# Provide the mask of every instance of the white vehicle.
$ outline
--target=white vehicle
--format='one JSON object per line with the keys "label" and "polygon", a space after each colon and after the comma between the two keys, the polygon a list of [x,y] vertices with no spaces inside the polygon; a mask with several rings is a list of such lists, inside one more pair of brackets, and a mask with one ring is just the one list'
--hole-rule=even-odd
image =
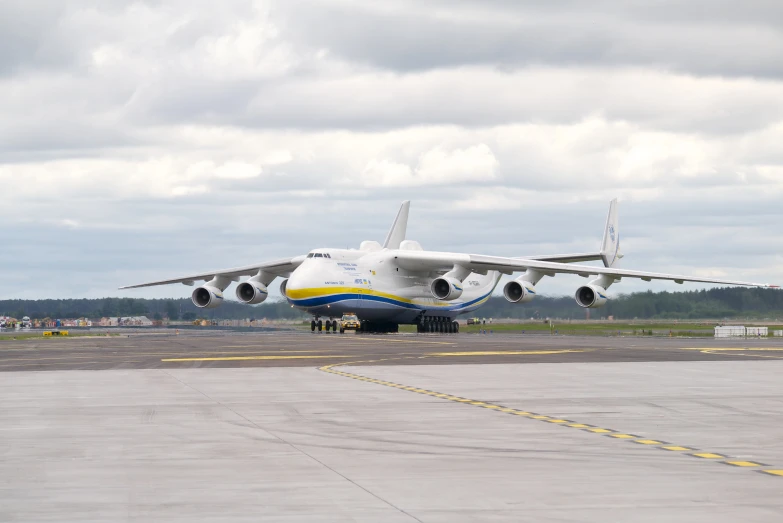
{"label": "white vehicle", "polygon": [[[582,308],[602,307],[608,299],[606,289],[623,278],[637,278],[647,281],[654,279],[765,287],[776,287],[766,284],[618,269],[615,265],[621,259],[617,199],[611,201],[600,251],[592,253],[505,257],[458,253],[426,251],[415,241],[405,240],[410,202],[404,201],[382,246],[377,241],[363,241],[358,249],[319,248],[303,255],[242,267],[208,272],[125,287],[121,289],[181,283],[192,286],[197,281],[207,281],[192,292],[192,302],[199,308],[213,308],[222,304],[227,286],[245,276],[251,276],[236,287],[236,296],[242,303],[259,304],[267,298],[269,285],[277,278],[285,278],[280,285],[281,294],[293,305],[313,315],[312,330],[324,328],[335,330],[342,315],[351,311],[360,318],[362,331],[395,332],[399,324],[416,324],[420,332],[457,332],[458,326],[455,319],[458,315],[474,311],[488,300],[503,274],[521,273],[516,279],[504,285],[503,294],[510,303],[532,302],[538,291],[535,287],[543,277],[566,273],[595,278],[576,290],[575,300]],[[574,262],[602,260],[605,267],[581,265]]]}

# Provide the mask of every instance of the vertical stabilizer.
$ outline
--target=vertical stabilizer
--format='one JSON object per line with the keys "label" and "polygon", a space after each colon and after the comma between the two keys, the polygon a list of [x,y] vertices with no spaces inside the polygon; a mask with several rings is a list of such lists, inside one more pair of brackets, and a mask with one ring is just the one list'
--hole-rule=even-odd
{"label": "vertical stabilizer", "polygon": [[608,215],[600,252],[603,262],[606,267],[617,267],[619,259],[623,257],[620,251],[620,236],[617,204],[618,204],[616,197],[610,203]]}
{"label": "vertical stabilizer", "polygon": [[383,245],[383,248],[394,249],[399,249],[402,241],[405,240],[410,202],[411,201],[404,201],[401,206],[399,211],[390,229]]}

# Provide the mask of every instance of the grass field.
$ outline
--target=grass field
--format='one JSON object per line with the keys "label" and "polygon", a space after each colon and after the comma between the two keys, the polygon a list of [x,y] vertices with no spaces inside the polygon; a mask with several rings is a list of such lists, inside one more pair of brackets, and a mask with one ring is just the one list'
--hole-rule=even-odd
{"label": "grass field", "polygon": [[[478,333],[483,331],[497,333],[572,335],[623,336],[653,336],[714,337],[714,327],[720,323],[716,322],[712,323],[701,322],[697,323],[654,323],[594,322],[568,322],[560,323],[554,322],[552,327],[543,323],[499,323],[476,325],[460,325],[460,332],[467,333]],[[400,332],[417,332],[414,325],[400,326]],[[773,330],[783,330],[783,326],[773,325],[768,325],[770,336]]]}

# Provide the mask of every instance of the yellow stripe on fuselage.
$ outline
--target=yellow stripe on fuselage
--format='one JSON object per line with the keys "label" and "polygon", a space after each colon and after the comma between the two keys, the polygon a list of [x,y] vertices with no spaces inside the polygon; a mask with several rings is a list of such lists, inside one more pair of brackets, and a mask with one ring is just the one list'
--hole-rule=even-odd
{"label": "yellow stripe on fuselage", "polygon": [[[286,289],[286,295],[293,300],[298,300],[318,298],[339,294],[356,294],[368,296],[375,296],[398,301],[405,303],[421,305],[421,301],[418,303],[412,299],[403,297],[366,288],[346,287],[327,287],[296,289]],[[433,301],[426,304],[443,307],[452,306],[460,302]],[[484,303],[487,298],[478,303]]]}

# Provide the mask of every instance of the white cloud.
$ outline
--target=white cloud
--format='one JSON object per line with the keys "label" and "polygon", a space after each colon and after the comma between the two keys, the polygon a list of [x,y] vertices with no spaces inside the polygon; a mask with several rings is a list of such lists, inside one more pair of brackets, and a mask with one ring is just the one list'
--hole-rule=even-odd
{"label": "white cloud", "polygon": [[[594,24],[583,24],[586,7],[574,2],[540,5],[466,0],[369,4],[355,0],[269,2],[119,2],[7,3],[0,6],[0,28],[26,45],[0,48],[0,220],[5,226],[3,261],[6,296],[47,296],[55,291],[27,273],[58,269],[59,296],[115,294],[116,285],[220,265],[230,266],[307,251],[315,245],[356,246],[358,239],[381,239],[400,200],[413,199],[410,231],[425,247],[513,255],[595,249],[607,200],[621,196],[628,266],[663,271],[720,274],[783,281],[778,225],[783,217],[783,70],[780,66],[781,31],[772,21],[779,7],[719,5],[696,15],[696,7],[600,3],[589,5]],[[31,235],[57,247],[44,253],[29,248]],[[547,288],[571,292],[573,281],[547,279]],[[187,295],[187,289],[165,288],[149,293]]]}

